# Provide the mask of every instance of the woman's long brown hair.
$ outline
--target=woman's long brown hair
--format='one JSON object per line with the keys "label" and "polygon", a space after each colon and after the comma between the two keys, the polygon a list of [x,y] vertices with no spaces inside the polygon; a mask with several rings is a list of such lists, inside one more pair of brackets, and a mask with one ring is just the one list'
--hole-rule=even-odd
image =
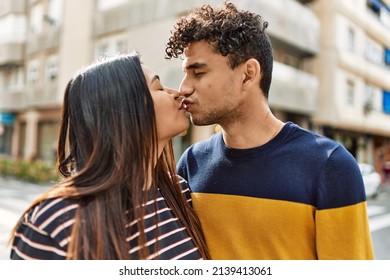
{"label": "woman's long brown hair", "polygon": [[[209,259],[199,220],[191,207],[182,194],[176,173],[171,141],[157,160],[157,135],[154,105],[141,66],[137,53],[124,55],[119,55],[99,61],[81,70],[68,84],[65,91],[61,125],[58,144],[58,170],[63,180],[33,203],[23,215],[47,198],[61,197],[75,200],[79,204],[68,247],[68,259],[129,259],[129,245],[127,241],[126,225],[132,221],[136,221],[139,233],[138,244],[141,248],[138,254],[138,259],[147,259],[150,254],[146,244],[146,236],[144,230],[145,205],[151,193],[157,194],[157,188],[161,189],[162,194],[178,219],[184,225],[203,258]],[[153,182],[149,191],[145,182]],[[15,227],[9,243],[14,239]],[[156,166],[151,175],[150,166]]]}
{"label": "woman's long brown hair", "polygon": [[204,259],[211,259],[207,247],[199,219],[192,207],[185,199],[176,199],[181,196],[182,198],[181,187],[177,176],[169,176],[169,174],[176,174],[176,169],[172,144],[171,140],[160,157],[157,164],[158,176],[158,181],[165,185],[165,187],[161,189],[162,193],[168,204],[184,226],[186,227],[189,234],[198,248],[201,255]]}

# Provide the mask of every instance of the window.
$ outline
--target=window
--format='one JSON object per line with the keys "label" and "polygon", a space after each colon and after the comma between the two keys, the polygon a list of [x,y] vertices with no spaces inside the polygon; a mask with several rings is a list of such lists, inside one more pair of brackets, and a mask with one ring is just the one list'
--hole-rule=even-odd
{"label": "window", "polygon": [[36,83],[38,81],[39,77],[39,71],[38,64],[36,63],[32,63],[28,66],[27,79],[28,84],[32,85]]}
{"label": "window", "polygon": [[56,56],[51,56],[53,57],[48,58],[46,65],[45,73],[45,77],[47,81],[52,81],[56,80],[58,73],[58,61]]}
{"label": "window", "polygon": [[2,123],[1,118],[1,112],[0,115],[0,154],[12,155],[11,154],[12,147],[13,125],[11,124],[6,124]]}
{"label": "window", "polygon": [[101,11],[108,10],[119,6],[127,2],[127,0],[99,0],[98,3],[98,10]]}
{"label": "window", "polygon": [[117,36],[113,37],[105,38],[100,41],[96,43],[95,50],[95,57],[97,57],[105,55],[111,55],[117,53],[123,52],[125,51],[127,46],[127,42],[125,38],[122,36]]}
{"label": "window", "polygon": [[388,91],[384,90],[383,93],[383,111],[388,114],[390,114],[390,91]]}
{"label": "window", "polygon": [[62,20],[63,2],[63,0],[49,0],[48,8],[48,12],[46,16],[45,17],[46,22],[47,22],[52,26],[59,26]]}
{"label": "window", "polygon": [[291,52],[290,52],[286,49],[281,48],[275,45],[274,44],[273,51],[273,55],[274,61],[276,61],[289,66],[293,67],[297,69],[303,69],[303,66],[304,58],[295,53]]}
{"label": "window", "polygon": [[38,34],[42,32],[42,25],[44,16],[43,7],[42,3],[36,5],[31,9],[30,22],[30,30],[32,34]]}
{"label": "window", "polygon": [[371,110],[378,112],[382,112],[382,90],[374,85],[367,82],[365,85],[365,95],[364,99],[366,103],[363,105],[367,106],[371,106]]}
{"label": "window", "polygon": [[367,83],[365,85],[364,101],[363,108],[365,113],[369,113],[370,111],[374,110],[374,100],[375,88],[371,85]]}
{"label": "window", "polygon": [[380,20],[382,23],[386,28],[390,28],[390,7],[386,6],[385,7],[384,3],[380,11]]}
{"label": "window", "polygon": [[8,42],[15,43],[23,42],[25,41],[26,33],[26,19],[25,17],[21,15],[20,15],[11,14],[0,17],[0,44],[5,43],[10,43]]}
{"label": "window", "polygon": [[5,0],[0,0],[0,13],[3,14],[4,12],[5,4]]}
{"label": "window", "polygon": [[96,48],[96,52],[95,56],[98,57],[105,55],[108,53],[108,45],[105,43],[102,43],[98,44]]}
{"label": "window", "polygon": [[386,65],[390,65],[390,49],[385,49],[384,52],[384,61]]}
{"label": "window", "polygon": [[7,88],[12,91],[15,90],[19,90],[23,88],[24,84],[24,69],[22,67],[11,69],[7,76],[6,80],[7,84]]}
{"label": "window", "polygon": [[385,27],[390,28],[390,8],[387,4],[387,1],[383,0],[384,1],[378,0],[367,0],[367,5],[370,10],[378,17],[380,21]]}
{"label": "window", "polygon": [[379,15],[381,6],[380,0],[367,0],[367,4],[370,9],[375,13]]}
{"label": "window", "polygon": [[286,54],[285,57],[285,64],[295,68],[297,69],[301,69],[302,68],[301,65],[302,59],[299,58],[299,57]]}
{"label": "window", "polygon": [[383,65],[383,48],[381,45],[370,39],[368,39],[366,40],[365,49],[365,58],[369,61],[377,65]]}
{"label": "window", "polygon": [[52,161],[56,160],[56,144],[58,140],[57,133],[58,135],[58,124],[57,122],[49,121],[43,121],[45,122],[40,122],[38,125],[38,158],[45,160],[52,160]]}
{"label": "window", "polygon": [[121,52],[125,51],[126,46],[126,42],[123,40],[118,39],[116,43],[116,52]]}
{"label": "window", "polygon": [[348,39],[347,44],[348,44],[347,47],[349,51],[354,52],[355,50],[355,33],[353,29],[349,28],[348,30],[347,41]]}
{"label": "window", "polygon": [[347,82],[347,104],[352,106],[353,104],[354,106],[354,98],[355,100],[354,94],[355,96],[354,89],[354,85],[353,81],[349,80]]}
{"label": "window", "polygon": [[24,157],[25,153],[26,139],[26,135],[27,127],[26,122],[21,122],[20,124],[19,131],[18,148],[18,157]]}

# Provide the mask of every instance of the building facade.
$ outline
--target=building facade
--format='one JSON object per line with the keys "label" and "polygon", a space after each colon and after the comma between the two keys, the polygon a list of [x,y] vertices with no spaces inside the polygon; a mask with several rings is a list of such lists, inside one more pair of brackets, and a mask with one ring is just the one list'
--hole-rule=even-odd
{"label": "building facade", "polygon": [[[378,171],[382,171],[383,164],[390,159],[390,1],[368,0],[232,0],[237,6],[259,13],[269,22],[268,30],[274,50],[274,71],[269,100],[272,111],[281,119],[293,121],[301,126],[340,141],[358,160],[375,164]],[[55,160],[55,149],[61,113],[61,105],[65,86],[76,70],[101,55],[135,49],[140,52],[145,63],[158,72],[164,84],[178,89],[182,76],[180,60],[169,61],[165,59],[165,44],[176,18],[194,7],[207,3],[217,4],[224,1],[149,0],[0,0],[0,155],[26,159]],[[219,128],[214,126],[202,127],[192,126],[186,136],[174,140],[175,149],[178,155],[191,143],[207,138]]]}
{"label": "building facade", "polygon": [[317,15],[321,23],[320,50],[319,55],[315,57],[313,72],[320,82],[320,88],[317,111],[313,116],[313,124],[319,132],[340,142],[352,153],[359,162],[366,162],[374,164],[377,170],[383,174],[385,163],[390,161],[390,99],[390,1],[366,0],[357,0],[323,1],[312,1],[310,7]]}

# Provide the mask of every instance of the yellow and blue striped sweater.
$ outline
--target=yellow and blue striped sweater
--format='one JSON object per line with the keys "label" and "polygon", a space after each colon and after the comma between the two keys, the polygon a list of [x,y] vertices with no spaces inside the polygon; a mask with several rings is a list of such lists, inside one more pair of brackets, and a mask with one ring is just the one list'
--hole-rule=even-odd
{"label": "yellow and blue striped sweater", "polygon": [[289,121],[274,139],[260,147],[239,150],[229,148],[224,144],[221,133],[214,135],[207,140],[196,144],[187,149],[178,163],[178,171],[180,176],[187,180],[192,190],[193,205],[200,218],[207,242],[213,259],[297,259],[374,259],[366,209],[366,198],[362,178],[355,160],[343,146],[327,138],[303,129]]}

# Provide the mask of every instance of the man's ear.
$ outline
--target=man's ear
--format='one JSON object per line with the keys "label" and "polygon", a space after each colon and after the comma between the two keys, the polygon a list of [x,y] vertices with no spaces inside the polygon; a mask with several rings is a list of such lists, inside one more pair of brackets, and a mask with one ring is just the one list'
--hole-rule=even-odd
{"label": "man's ear", "polygon": [[248,85],[252,85],[254,83],[258,84],[260,80],[261,76],[261,71],[259,62],[256,59],[252,58],[246,61],[243,66],[243,72],[244,76],[243,83],[244,86]]}

